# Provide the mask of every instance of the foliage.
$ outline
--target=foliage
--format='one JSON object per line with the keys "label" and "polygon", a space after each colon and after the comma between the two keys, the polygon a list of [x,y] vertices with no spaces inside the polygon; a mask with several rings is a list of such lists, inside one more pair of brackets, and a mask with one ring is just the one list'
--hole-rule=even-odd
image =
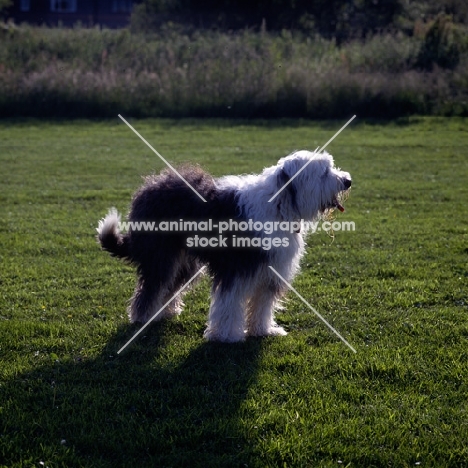
{"label": "foliage", "polygon": [[12,4],[12,0],[0,0],[0,13],[1,13]]}
{"label": "foliage", "polygon": [[[463,24],[468,25],[468,3],[464,0],[413,0],[403,2],[403,11],[401,15],[413,24],[418,21],[431,22],[440,15],[447,15],[451,17],[456,24]],[[401,17],[400,21],[404,19]]]}
{"label": "foliage", "polygon": [[105,117],[124,111],[136,116],[172,117],[193,116],[228,117],[288,117],[335,118],[357,113],[362,117],[393,117],[413,114],[468,115],[468,28],[462,23],[468,19],[468,5],[462,0],[425,1],[381,0],[263,0],[253,3],[246,0],[146,0],[136,6],[130,29],[117,31],[76,28],[72,30],[22,27],[9,23],[0,27],[0,116]]}
{"label": "foliage", "polygon": [[461,50],[461,41],[458,32],[448,16],[439,15],[427,31],[417,59],[417,65],[426,70],[432,70],[433,66],[436,65],[442,68],[454,69],[458,64],[460,60]]}
{"label": "foliage", "polygon": [[448,15],[453,19],[454,23],[468,25],[468,3],[464,0],[353,0],[315,0],[311,2],[307,0],[263,0],[253,3],[246,0],[224,0],[220,1],[192,0],[144,0],[134,11],[132,20],[135,30],[156,30],[167,21],[179,23],[185,28],[195,27],[202,28],[214,27],[223,30],[250,28],[266,28],[271,31],[278,31],[284,29],[291,29],[317,33],[328,38],[335,38],[339,43],[350,39],[388,31],[403,31],[411,35],[419,22],[430,23],[440,15]]}
{"label": "foliage", "polygon": [[295,29],[317,32],[328,38],[335,37],[340,41],[356,35],[364,35],[370,32],[376,32],[389,26],[402,9],[400,0],[388,0],[381,2],[370,0],[357,0],[353,2],[346,0],[316,0],[312,3],[308,0],[263,0],[255,2],[243,0],[146,0],[134,11],[134,22],[142,27],[154,28],[155,23],[151,23],[151,16],[158,25],[158,15],[173,14],[172,20],[198,27],[214,26],[226,30],[265,26],[270,30]]}
{"label": "foliage", "polygon": [[463,115],[467,113],[467,87],[458,85],[468,80],[467,52],[461,52],[459,65],[450,73],[438,68],[429,74],[415,68],[423,42],[420,38],[389,34],[370,36],[365,41],[356,40],[340,45],[316,35],[309,35],[283,31],[278,34],[247,31],[232,33],[198,31],[188,34],[168,25],[156,35],[132,34],[129,30],[57,29],[10,26],[0,32],[0,115],[66,117],[114,116],[121,111],[135,116],[286,117],[334,118],[356,113],[361,116],[390,117],[412,114],[452,114]]}

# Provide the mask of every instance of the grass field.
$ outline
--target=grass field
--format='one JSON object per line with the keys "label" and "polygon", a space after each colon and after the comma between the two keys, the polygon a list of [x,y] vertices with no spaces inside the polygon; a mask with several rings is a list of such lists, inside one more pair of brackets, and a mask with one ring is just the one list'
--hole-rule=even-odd
{"label": "grass field", "polygon": [[[96,223],[112,205],[125,212],[143,174],[160,170],[164,165],[118,118],[103,122],[0,121],[0,262],[0,466],[14,467],[347,467],[468,467],[468,209],[468,119],[417,118],[389,123],[355,122],[328,147],[339,166],[353,174],[353,188],[344,213],[335,219],[355,221],[356,232],[336,232],[333,241],[324,231],[310,236],[308,252],[293,286],[358,350],[355,355],[292,294],[278,320],[290,333],[284,338],[252,339],[237,345],[206,344],[202,337],[209,305],[209,283],[207,279],[187,296],[185,312],[176,320],[152,325],[121,354],[116,353],[139,328],[129,324],[124,309],[133,289],[134,271],[100,250],[94,239]],[[145,121],[130,121],[170,162],[195,161],[217,175],[258,171],[295,149],[322,146],[344,122]]]}

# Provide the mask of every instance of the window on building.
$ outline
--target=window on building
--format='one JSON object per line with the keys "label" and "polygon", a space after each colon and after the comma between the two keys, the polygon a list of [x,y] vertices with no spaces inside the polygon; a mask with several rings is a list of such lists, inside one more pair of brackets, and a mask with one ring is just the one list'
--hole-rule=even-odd
{"label": "window on building", "polygon": [[132,10],[133,5],[133,1],[131,0],[113,0],[112,5],[112,12],[117,13],[130,13]]}
{"label": "window on building", "polygon": [[77,8],[77,0],[51,0],[51,6],[50,8],[52,12],[76,12]]}
{"label": "window on building", "polygon": [[23,11],[30,11],[30,0],[21,0],[20,5],[20,10]]}

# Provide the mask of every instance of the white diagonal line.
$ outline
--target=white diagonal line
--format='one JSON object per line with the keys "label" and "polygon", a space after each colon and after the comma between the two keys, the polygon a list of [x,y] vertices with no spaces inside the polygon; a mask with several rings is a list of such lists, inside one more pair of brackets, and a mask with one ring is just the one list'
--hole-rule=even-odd
{"label": "white diagonal line", "polygon": [[[329,139],[327,143],[322,147],[320,149],[317,154],[321,153],[346,127],[356,118],[355,114],[343,127],[335,133],[333,137]],[[291,177],[289,181],[279,190],[267,201],[270,202],[282,191],[283,191],[286,186],[303,171],[312,160],[310,160],[292,177]],[[313,152],[316,153],[318,148]]]}
{"label": "white diagonal line", "polygon": [[321,148],[319,152],[321,152],[342,132],[356,117],[356,115],[354,115],[341,129],[337,131],[331,139]]}
{"label": "white diagonal line", "polygon": [[201,274],[206,267],[202,266],[194,276],[181,288],[154,314],[148,322],[144,324],[144,326],[140,329],[135,334],[116,354],[120,354],[138,335],[157,317],[161,311],[183,291],[197,276]]}
{"label": "white diagonal line", "polygon": [[142,137],[139,132],[134,129],[132,125],[127,122],[119,113],[118,116],[137,136],[157,155],[171,170],[177,174],[180,179],[184,181],[187,186],[204,202],[207,202],[201,194],[179,173],[160,153],[149,144],[147,140]]}
{"label": "white diagonal line", "polygon": [[[298,171],[297,171],[295,175],[288,180],[288,182],[283,185],[280,190],[279,190],[267,201],[270,202],[280,193],[300,174],[312,161],[312,159],[311,159]],[[320,147],[319,148],[318,146],[314,152],[315,154]]]}
{"label": "white diagonal line", "polygon": [[311,306],[299,293],[292,285],[288,282],[271,266],[268,267],[289,287],[302,301],[305,304],[316,314],[318,318],[324,322],[327,326],[330,329],[351,349],[354,353],[358,353],[339,332],[334,328],[318,313],[316,309]]}

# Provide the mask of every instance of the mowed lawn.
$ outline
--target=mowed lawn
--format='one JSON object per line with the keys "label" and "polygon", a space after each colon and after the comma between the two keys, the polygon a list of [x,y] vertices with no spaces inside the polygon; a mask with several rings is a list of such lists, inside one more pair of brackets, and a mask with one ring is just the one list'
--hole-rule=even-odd
{"label": "mowed lawn", "polygon": [[[288,337],[249,340],[233,345],[206,343],[202,337],[209,306],[209,278],[205,278],[186,298],[185,312],[175,320],[151,325],[120,354],[116,353],[140,328],[129,324],[125,309],[134,286],[135,270],[101,251],[94,238],[98,221],[112,205],[125,214],[142,175],[161,170],[165,164],[118,119],[102,122],[2,121],[0,130],[0,467],[411,467],[468,467],[468,119],[414,119],[385,123],[354,121],[328,148],[339,166],[353,175],[353,188],[344,213],[335,213],[336,221],[354,221],[355,232],[335,231],[334,240],[323,231],[310,236],[301,272],[293,286],[358,350],[355,355],[291,292],[277,321],[289,331]],[[345,122],[269,122],[134,120],[125,116],[170,163],[196,162],[216,175],[257,172],[295,149],[313,149],[325,143]]]}

